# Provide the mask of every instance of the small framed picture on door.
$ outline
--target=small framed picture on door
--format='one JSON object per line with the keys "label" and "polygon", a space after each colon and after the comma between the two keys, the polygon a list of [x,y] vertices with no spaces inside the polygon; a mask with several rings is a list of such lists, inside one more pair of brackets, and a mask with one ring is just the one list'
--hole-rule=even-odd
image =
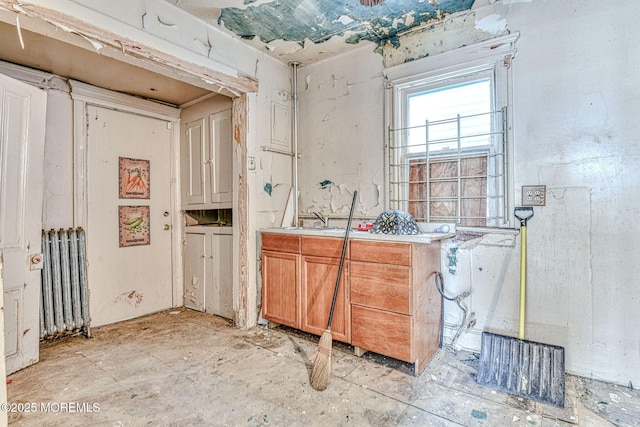
{"label": "small framed picture on door", "polygon": [[146,245],[150,244],[150,206],[119,206],[119,246],[122,247]]}
{"label": "small framed picture on door", "polygon": [[119,198],[124,199],[150,199],[150,160],[135,159],[119,157]]}

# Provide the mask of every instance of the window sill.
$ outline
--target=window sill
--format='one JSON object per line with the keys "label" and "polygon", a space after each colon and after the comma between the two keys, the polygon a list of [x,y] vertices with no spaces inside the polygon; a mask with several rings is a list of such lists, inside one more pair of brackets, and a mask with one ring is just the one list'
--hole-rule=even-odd
{"label": "window sill", "polygon": [[456,227],[456,232],[466,233],[487,234],[519,235],[519,229],[509,228],[485,227]]}

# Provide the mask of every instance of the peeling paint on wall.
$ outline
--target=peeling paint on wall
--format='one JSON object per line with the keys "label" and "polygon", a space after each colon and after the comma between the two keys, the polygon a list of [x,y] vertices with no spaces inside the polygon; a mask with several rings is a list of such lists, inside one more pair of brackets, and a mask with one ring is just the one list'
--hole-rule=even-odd
{"label": "peeling paint on wall", "polygon": [[457,247],[453,247],[451,248],[450,248],[447,254],[448,262],[448,270],[450,274],[455,275],[457,270],[457,253],[458,249]]}
{"label": "peeling paint on wall", "polygon": [[329,180],[325,180],[321,182],[320,181],[319,185],[321,189],[326,189],[329,185],[333,184],[333,182]]}
{"label": "peeling paint on wall", "polygon": [[129,292],[125,292],[121,294],[116,298],[116,302],[123,302],[128,304],[133,305],[137,308],[143,301],[143,293],[133,290]]}
{"label": "peeling paint on wall", "polygon": [[263,188],[266,193],[267,193],[270,197],[272,193],[272,187],[271,183],[267,182],[264,186]]}

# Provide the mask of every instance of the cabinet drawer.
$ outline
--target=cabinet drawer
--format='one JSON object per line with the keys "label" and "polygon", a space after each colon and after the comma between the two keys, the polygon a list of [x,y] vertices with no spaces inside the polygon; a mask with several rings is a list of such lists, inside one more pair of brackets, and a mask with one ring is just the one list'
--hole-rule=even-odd
{"label": "cabinet drawer", "polygon": [[262,233],[262,249],[280,252],[293,253],[300,253],[300,236],[272,233]]}
{"label": "cabinet drawer", "polygon": [[411,338],[412,334],[412,318],[408,316],[374,309],[357,305],[352,305],[352,345],[367,350],[408,362],[413,363],[412,346]]}
{"label": "cabinet drawer", "polygon": [[362,261],[407,266],[411,266],[411,245],[406,243],[395,243],[376,241],[351,240],[351,254],[350,259],[357,261]]}
{"label": "cabinet drawer", "polygon": [[[301,236],[301,251],[303,255],[308,255],[332,258],[340,258],[343,249],[344,239],[339,238],[306,236]],[[348,259],[348,250],[344,257]]]}
{"label": "cabinet drawer", "polygon": [[350,299],[352,303],[410,315],[412,306],[410,280],[411,271],[409,267],[351,261],[350,266],[350,280],[351,286]]}

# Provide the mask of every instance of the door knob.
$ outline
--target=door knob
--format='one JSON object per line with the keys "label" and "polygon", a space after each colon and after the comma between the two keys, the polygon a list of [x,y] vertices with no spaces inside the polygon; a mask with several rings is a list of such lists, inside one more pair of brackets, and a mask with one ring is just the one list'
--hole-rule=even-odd
{"label": "door knob", "polygon": [[164,230],[170,230],[171,226],[168,224],[164,224]]}

